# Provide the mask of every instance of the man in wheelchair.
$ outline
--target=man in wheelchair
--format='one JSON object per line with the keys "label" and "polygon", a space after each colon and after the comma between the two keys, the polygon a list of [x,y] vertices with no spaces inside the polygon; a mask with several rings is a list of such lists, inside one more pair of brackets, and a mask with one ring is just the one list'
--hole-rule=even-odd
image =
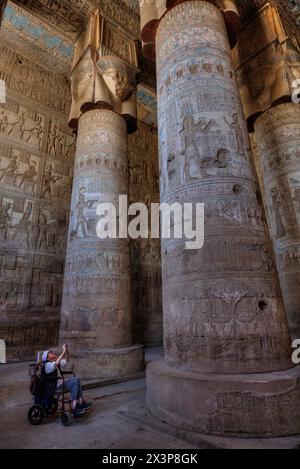
{"label": "man in wheelchair", "polygon": [[84,401],[82,391],[80,379],[76,377],[65,380],[59,379],[60,369],[67,364],[67,357],[68,349],[65,343],[62,348],[62,352],[58,357],[53,350],[44,351],[42,355],[43,368],[42,369],[42,377],[49,383],[53,386],[53,391],[62,391],[70,393],[72,402],[71,404],[73,417],[79,416],[92,406],[92,403]]}

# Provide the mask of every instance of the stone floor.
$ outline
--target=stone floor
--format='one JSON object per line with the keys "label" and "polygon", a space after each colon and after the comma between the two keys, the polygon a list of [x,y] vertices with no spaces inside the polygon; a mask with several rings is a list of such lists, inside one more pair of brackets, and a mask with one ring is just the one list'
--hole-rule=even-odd
{"label": "stone floor", "polygon": [[[28,391],[27,363],[0,365],[0,448],[82,448],[115,449],[186,449],[219,448],[293,448],[300,444],[300,438],[293,438],[270,440],[255,440],[223,438],[193,435],[174,429],[163,423],[155,420],[147,412],[145,405],[145,398],[146,382],[144,377],[138,379],[88,390],[85,395],[94,400],[94,406],[88,415],[80,419],[76,419],[71,427],[66,428],[62,426],[59,418],[50,418],[40,426],[36,427],[31,426],[27,420],[27,413],[30,406],[31,397]],[[162,349],[148,349],[146,355],[146,362],[162,357]]]}

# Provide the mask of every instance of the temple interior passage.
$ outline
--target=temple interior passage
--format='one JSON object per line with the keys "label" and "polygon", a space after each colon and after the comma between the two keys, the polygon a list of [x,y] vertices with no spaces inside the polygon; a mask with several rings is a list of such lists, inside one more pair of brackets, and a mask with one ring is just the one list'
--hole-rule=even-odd
{"label": "temple interior passage", "polygon": [[[88,448],[192,448],[297,447],[300,443],[300,319],[300,5],[298,0],[53,0],[0,0],[0,397],[7,433],[0,445],[7,448],[14,444],[14,428],[22,421],[18,434],[19,447],[56,447],[54,440],[42,446],[25,417],[30,400],[27,368],[43,352],[68,346],[68,368],[74,370],[94,403],[93,412],[86,421],[82,446]],[[64,445],[71,448],[82,429],[77,421]],[[46,439],[57,423],[41,425]],[[106,424],[111,427],[105,438],[98,437]]]}

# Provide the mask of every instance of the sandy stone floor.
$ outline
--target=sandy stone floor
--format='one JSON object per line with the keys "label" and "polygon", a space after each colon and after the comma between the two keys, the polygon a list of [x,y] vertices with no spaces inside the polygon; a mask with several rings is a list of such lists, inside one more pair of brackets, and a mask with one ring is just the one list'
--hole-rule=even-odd
{"label": "sandy stone floor", "polygon": [[[155,430],[151,430],[146,426],[136,422],[126,415],[131,406],[136,409],[144,409],[146,384],[145,378],[86,391],[86,398],[94,400],[94,406],[88,415],[80,419],[75,419],[73,425],[67,428],[63,427],[59,417],[47,419],[41,426],[33,427],[27,422],[27,412],[30,407],[31,397],[28,391],[27,363],[0,366],[0,435],[1,433],[0,448],[79,448],[108,449],[112,448],[125,449],[129,448],[162,449],[197,448],[194,445]],[[147,361],[161,357],[161,349],[152,349],[147,352]]]}
{"label": "sandy stone floor", "polygon": [[[300,442],[300,438],[292,438],[272,440],[250,440],[187,435],[153,419],[148,413],[145,407],[146,380],[143,378],[90,390],[86,392],[86,398],[94,400],[94,406],[88,415],[79,419],[75,419],[73,425],[67,428],[62,426],[59,418],[49,418],[41,426],[33,427],[27,422],[27,412],[30,407],[31,397],[28,390],[27,362],[22,364],[0,365],[0,448],[45,448],[56,449],[60,448],[105,449],[173,449],[231,448],[264,448],[273,447],[292,448],[297,446]],[[162,353],[161,349],[151,349],[147,351],[146,358],[147,362],[161,357]],[[188,437],[191,442],[187,442]]]}
{"label": "sandy stone floor", "polygon": [[89,392],[88,397],[94,399],[94,407],[90,414],[80,419],[76,419],[71,427],[67,428],[63,427],[59,418],[49,419],[39,427],[33,427],[28,423],[26,415],[29,407],[25,404],[14,407],[9,407],[1,411],[2,416],[0,426],[1,439],[0,448],[106,448],[179,448],[194,448],[194,446],[169,436],[144,428],[139,424],[126,419],[122,414],[127,407],[135,401],[144,401],[145,389],[145,379],[115,385]]}

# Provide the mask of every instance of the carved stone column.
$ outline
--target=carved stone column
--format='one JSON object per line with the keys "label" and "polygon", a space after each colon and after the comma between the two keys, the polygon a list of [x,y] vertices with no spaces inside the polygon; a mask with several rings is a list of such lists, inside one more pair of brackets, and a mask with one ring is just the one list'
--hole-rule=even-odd
{"label": "carved stone column", "polygon": [[270,230],[274,245],[274,249],[277,261],[277,267],[281,282],[281,286],[289,319],[291,333],[294,338],[300,338],[300,109],[299,105],[290,103],[277,106],[270,109],[261,115],[257,120],[255,124],[256,139],[261,163],[263,184],[267,206],[267,212]]}
{"label": "carved stone column", "polygon": [[[286,31],[276,8],[267,3],[240,31],[238,44],[233,54],[244,110],[250,132],[255,130],[258,153],[255,161],[257,168],[261,167],[261,187],[269,223],[269,227],[273,241],[277,267],[291,334],[294,339],[300,337],[300,268],[298,256],[299,234],[298,206],[296,193],[299,176],[296,172],[300,170],[299,149],[299,108],[290,101],[298,102],[300,71],[300,48],[296,38],[291,31]],[[254,29],[256,33],[256,39],[252,42]],[[283,106],[277,104],[284,102],[290,103]]]}
{"label": "carved stone column", "polygon": [[[126,377],[143,369],[143,346],[132,344],[131,325],[131,298],[129,244],[129,239],[112,239],[102,240],[97,236],[96,227],[99,217],[96,213],[98,203],[113,203],[118,213],[119,195],[128,195],[128,167],[127,144],[128,129],[135,126],[135,66],[115,55],[103,44],[97,44],[98,31],[103,27],[97,15],[92,19],[92,27],[87,27],[86,36],[79,39],[75,56],[76,64],[72,74],[72,92],[73,100],[69,125],[76,127],[79,120],[68,246],[66,260],[60,341],[69,343],[76,372],[85,379],[101,379]],[[89,38],[89,46],[85,51],[82,47]]]}
{"label": "carved stone column", "polygon": [[202,250],[190,251],[185,249],[185,240],[162,240],[165,360],[151,363],[147,371],[147,406],[153,415],[181,428],[205,433],[226,434],[276,435],[299,431],[300,427],[293,416],[298,411],[299,395],[296,378],[300,371],[279,371],[290,368],[290,342],[282,299],[270,244],[257,195],[257,187],[250,160],[250,146],[230,54],[229,42],[222,12],[212,4],[197,0],[181,2],[165,12],[155,28],[161,179],[161,202],[205,202],[205,244]]}

